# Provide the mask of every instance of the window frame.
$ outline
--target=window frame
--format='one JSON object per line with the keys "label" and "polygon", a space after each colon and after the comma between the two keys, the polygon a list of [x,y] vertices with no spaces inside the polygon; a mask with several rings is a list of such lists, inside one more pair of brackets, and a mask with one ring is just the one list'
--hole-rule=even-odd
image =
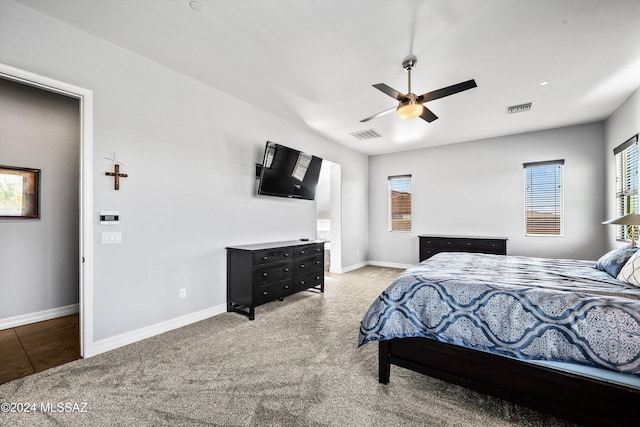
{"label": "window frame", "polygon": [[[629,213],[638,213],[640,198],[638,187],[638,175],[640,168],[640,154],[638,144],[638,133],[613,149],[615,174],[615,211],[616,217],[620,217]],[[631,241],[630,232],[630,227],[626,227],[622,225],[616,225],[616,241],[627,242]],[[630,156],[635,156],[635,179],[623,175],[629,168],[627,162]],[[627,203],[627,198],[631,198],[635,196],[634,202]],[[634,186],[631,182],[635,182],[635,189],[630,187]],[[625,186],[629,183],[629,187]]]}
{"label": "window frame", "polygon": [[[412,210],[413,212],[412,201],[412,186],[413,186],[411,174],[406,174],[404,175],[396,175],[388,177],[387,193],[388,207],[388,231],[396,233],[410,233],[413,231]],[[410,201],[409,210],[409,230],[401,229],[394,229],[393,209],[392,194],[392,182],[402,180],[408,180],[409,184],[409,203]]]}
{"label": "window frame", "polygon": [[[565,183],[564,172],[564,159],[558,159],[556,160],[523,163],[524,199],[524,213],[523,217],[524,221],[524,233],[525,237],[539,237],[562,238],[564,237],[565,225],[565,212],[564,203],[565,199],[564,192]],[[559,230],[557,234],[543,233],[529,233],[529,220],[528,209],[530,201],[528,186],[528,172],[531,168],[551,166],[556,166],[556,165],[560,167],[559,182],[560,187],[559,196],[559,202],[554,207],[559,212]]]}

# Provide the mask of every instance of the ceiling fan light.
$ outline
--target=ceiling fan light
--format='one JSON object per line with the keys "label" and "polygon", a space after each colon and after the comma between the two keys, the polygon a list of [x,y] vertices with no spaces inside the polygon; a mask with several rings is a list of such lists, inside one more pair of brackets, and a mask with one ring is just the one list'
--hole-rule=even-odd
{"label": "ceiling fan light", "polygon": [[412,100],[408,103],[399,105],[397,109],[397,113],[399,118],[404,119],[410,119],[419,117],[423,112],[424,109],[422,104]]}

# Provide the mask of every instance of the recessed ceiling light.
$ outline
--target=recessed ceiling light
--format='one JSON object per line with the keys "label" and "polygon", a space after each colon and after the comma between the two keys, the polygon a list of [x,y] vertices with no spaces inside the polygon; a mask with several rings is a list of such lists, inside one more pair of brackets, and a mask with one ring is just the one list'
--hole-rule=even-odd
{"label": "recessed ceiling light", "polygon": [[544,86],[550,83],[549,82],[549,81],[544,80],[546,81],[542,81],[538,84],[541,86]]}
{"label": "recessed ceiling light", "polygon": [[194,11],[198,11],[202,10],[203,6],[201,2],[194,0],[190,2],[189,5]]}

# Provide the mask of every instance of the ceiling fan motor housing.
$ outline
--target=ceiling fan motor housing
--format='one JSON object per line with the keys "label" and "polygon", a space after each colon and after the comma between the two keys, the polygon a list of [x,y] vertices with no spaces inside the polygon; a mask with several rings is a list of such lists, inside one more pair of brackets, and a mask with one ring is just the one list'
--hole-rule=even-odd
{"label": "ceiling fan motor housing", "polygon": [[406,98],[401,99],[397,109],[397,113],[399,118],[406,119],[415,118],[420,116],[423,112],[424,108],[421,102],[419,102],[416,95],[412,93],[410,93],[406,95]]}

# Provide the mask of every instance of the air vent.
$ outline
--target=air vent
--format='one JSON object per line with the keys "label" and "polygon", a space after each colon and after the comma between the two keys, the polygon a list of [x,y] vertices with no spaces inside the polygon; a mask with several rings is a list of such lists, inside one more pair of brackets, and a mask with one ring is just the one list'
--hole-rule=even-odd
{"label": "air vent", "polygon": [[532,102],[527,103],[513,106],[511,106],[507,107],[507,113],[510,114],[525,112],[531,110],[532,104]]}
{"label": "air vent", "polygon": [[369,130],[365,130],[351,133],[349,134],[359,139],[364,140],[376,138],[381,137],[381,135],[376,132],[376,131],[372,129],[367,129]]}

